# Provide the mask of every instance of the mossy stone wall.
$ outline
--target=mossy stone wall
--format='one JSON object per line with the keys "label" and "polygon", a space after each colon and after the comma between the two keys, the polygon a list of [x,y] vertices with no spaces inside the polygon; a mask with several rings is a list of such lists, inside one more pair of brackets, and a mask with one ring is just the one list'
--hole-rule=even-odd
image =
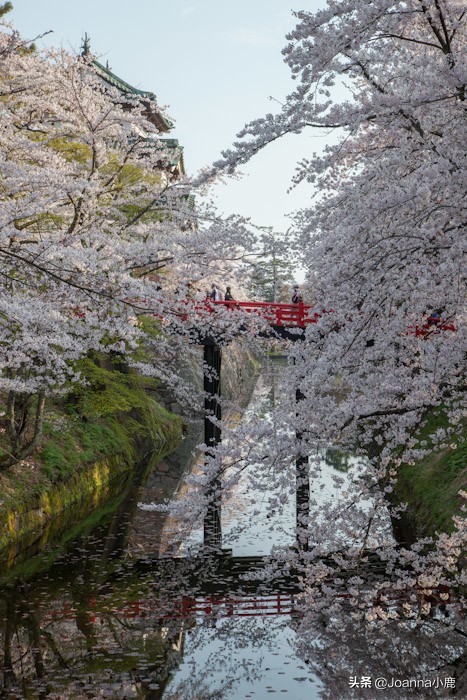
{"label": "mossy stone wall", "polygon": [[15,558],[19,550],[47,537],[48,524],[60,513],[74,504],[86,501],[89,507],[96,507],[106,501],[111,487],[113,492],[128,479],[138,463],[155,453],[163,455],[174,450],[180,441],[182,433],[182,420],[165,410],[156,400],[157,388],[154,381],[131,372],[124,366],[102,362],[99,358],[83,360],[80,368],[86,379],[86,385],[74,388],[67,396],[48,404],[42,445],[34,456],[0,474],[0,549],[13,545],[10,556]]}
{"label": "mossy stone wall", "polygon": [[463,500],[459,494],[461,490],[467,490],[467,442],[462,442],[454,449],[435,450],[423,459],[413,464],[403,464],[399,469],[394,501],[398,503],[407,503],[407,510],[401,514],[400,522],[394,522],[400,538],[408,543],[422,537],[435,537],[437,533],[454,531],[453,517],[462,515],[461,507]]}

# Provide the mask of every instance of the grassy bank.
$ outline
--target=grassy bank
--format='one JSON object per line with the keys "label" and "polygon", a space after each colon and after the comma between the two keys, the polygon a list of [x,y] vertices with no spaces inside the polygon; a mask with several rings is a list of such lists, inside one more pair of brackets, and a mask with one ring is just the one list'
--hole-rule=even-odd
{"label": "grassy bank", "polygon": [[97,358],[82,360],[79,368],[86,381],[85,385],[76,387],[65,396],[48,404],[41,446],[33,455],[0,474],[0,548],[24,537],[56,514],[92,493],[97,503],[102,501],[109,483],[114,479],[132,470],[135,464],[151,452],[166,453],[174,449],[181,438],[181,420],[166,411],[157,401],[157,388],[154,380],[129,372],[124,365],[112,364]]}
{"label": "grassy bank", "polygon": [[[458,491],[467,489],[467,427],[463,433],[463,441],[457,440],[457,447],[440,450],[435,448],[423,459],[413,464],[403,464],[399,470],[395,497],[400,502],[408,502],[407,510],[403,515],[403,524],[413,537],[435,536],[436,532],[450,532],[454,529],[452,517],[461,514],[462,499]],[[434,413],[429,416],[427,423],[420,433],[420,441],[427,440],[427,435],[435,429],[446,427],[447,423],[443,415]]]}

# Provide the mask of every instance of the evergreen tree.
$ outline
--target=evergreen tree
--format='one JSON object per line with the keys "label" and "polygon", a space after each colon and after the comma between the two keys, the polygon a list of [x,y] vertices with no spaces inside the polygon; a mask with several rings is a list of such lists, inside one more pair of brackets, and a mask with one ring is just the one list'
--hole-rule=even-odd
{"label": "evergreen tree", "polygon": [[259,258],[251,264],[250,283],[251,294],[263,301],[272,302],[290,302],[291,288],[294,282],[293,275],[293,266],[288,257],[287,243],[283,234],[277,233],[270,227],[260,227],[261,234],[259,238],[260,253]]}

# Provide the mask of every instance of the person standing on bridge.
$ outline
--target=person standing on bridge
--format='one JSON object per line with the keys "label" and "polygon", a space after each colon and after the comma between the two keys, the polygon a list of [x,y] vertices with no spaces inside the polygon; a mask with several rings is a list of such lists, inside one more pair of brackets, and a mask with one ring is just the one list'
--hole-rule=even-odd
{"label": "person standing on bridge", "polygon": [[297,304],[303,302],[303,299],[301,294],[300,294],[298,285],[297,285],[293,287],[293,292],[291,301],[293,302],[291,303]]}
{"label": "person standing on bridge", "polygon": [[219,290],[213,282],[211,289],[210,298],[213,301],[219,301],[220,299],[220,294]]}
{"label": "person standing on bridge", "polygon": [[234,298],[231,292],[231,287],[229,286],[227,286],[224,298],[225,301],[233,301],[234,299]]}

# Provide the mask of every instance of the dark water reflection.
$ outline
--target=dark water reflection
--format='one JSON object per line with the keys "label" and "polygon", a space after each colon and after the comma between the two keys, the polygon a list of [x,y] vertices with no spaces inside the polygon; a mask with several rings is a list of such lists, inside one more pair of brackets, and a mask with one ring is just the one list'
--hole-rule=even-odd
{"label": "dark water reflection", "polygon": [[[254,581],[248,582],[224,560],[162,562],[157,557],[164,548],[164,515],[137,510],[138,501],[160,501],[172,493],[191,447],[186,443],[181,457],[176,455],[158,464],[133,484],[110,508],[104,509],[68,544],[52,543],[42,554],[3,576],[0,582],[1,655],[0,698],[46,698],[50,700],[108,698],[141,698],[152,700],[263,700],[275,695],[296,700],[320,698],[386,698],[467,696],[461,688],[465,680],[465,649],[461,615],[450,609],[435,613],[424,623],[357,623],[345,606],[329,615],[325,609],[309,618],[307,601],[296,582],[282,581],[267,589]],[[455,677],[456,689],[384,692],[350,687],[350,678],[389,676],[403,677],[418,676],[422,673]],[[285,508],[285,521],[262,538],[260,545],[276,543],[279,536],[292,537],[293,515]],[[325,456],[328,467],[345,473],[352,465],[348,458],[333,451]],[[240,554],[255,554],[253,543],[258,541],[258,526],[245,539],[232,539]],[[233,532],[237,524],[231,511],[228,531]],[[247,518],[248,508],[245,502],[239,512]]]}
{"label": "dark water reflection", "polygon": [[[0,616],[2,620],[2,698],[184,698],[214,698],[261,697],[277,685],[279,691],[290,691],[293,698],[310,698],[310,688],[302,695],[302,684],[313,679],[293,651],[290,615],[294,603],[291,595],[258,596],[251,590],[242,592],[233,580],[221,583],[218,568],[206,561],[201,568],[160,568],[152,561],[127,560],[120,549],[108,549],[108,536],[115,541],[111,522],[102,525],[92,534],[78,538],[68,552],[57,559],[47,571],[28,580],[14,579],[0,590]],[[256,685],[256,695],[249,695]],[[125,524],[120,534],[125,537]]]}

